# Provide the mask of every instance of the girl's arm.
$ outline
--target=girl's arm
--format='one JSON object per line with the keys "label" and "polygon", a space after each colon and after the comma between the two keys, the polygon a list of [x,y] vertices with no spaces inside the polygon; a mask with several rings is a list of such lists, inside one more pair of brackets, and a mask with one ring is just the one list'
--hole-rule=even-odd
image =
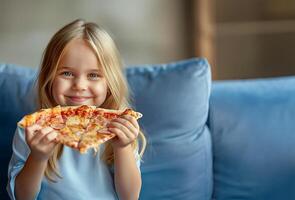
{"label": "girl's arm", "polygon": [[15,193],[16,199],[35,199],[38,192],[47,164],[47,162],[42,162],[35,160],[34,159],[30,154],[23,168],[17,176],[15,182]]}
{"label": "girl's arm", "polygon": [[139,131],[139,126],[137,121],[134,117],[126,115],[112,121],[109,126],[109,131],[116,134],[118,136],[112,141],[112,145],[114,153],[114,179],[116,190],[120,199],[123,200],[135,200],[139,198],[141,187],[141,175],[136,163],[134,151],[131,145],[136,139],[138,135]]}
{"label": "girl's arm", "polygon": [[43,128],[38,125],[33,125],[30,127],[26,128],[25,133],[26,131],[26,141],[31,151],[25,164],[22,169],[16,177],[15,182],[15,195],[17,199],[35,199],[36,195],[40,188],[41,183],[47,164],[48,160],[50,156],[53,152],[55,145],[54,139],[56,138],[57,134],[51,127]]}
{"label": "girl's arm", "polygon": [[132,147],[129,144],[128,146],[121,148],[114,148],[114,178],[116,190],[120,199],[125,200],[137,200],[139,197],[141,186],[141,177],[140,172],[136,164]]}

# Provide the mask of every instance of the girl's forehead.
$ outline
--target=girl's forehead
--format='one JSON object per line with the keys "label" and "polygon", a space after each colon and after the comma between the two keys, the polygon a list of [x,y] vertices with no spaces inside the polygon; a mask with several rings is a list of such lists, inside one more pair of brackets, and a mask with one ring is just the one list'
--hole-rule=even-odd
{"label": "girl's forehead", "polygon": [[85,40],[81,39],[77,39],[70,42],[65,49],[60,58],[58,68],[67,68],[78,69],[80,68],[90,70],[100,70],[101,66],[99,61],[95,52],[89,44]]}

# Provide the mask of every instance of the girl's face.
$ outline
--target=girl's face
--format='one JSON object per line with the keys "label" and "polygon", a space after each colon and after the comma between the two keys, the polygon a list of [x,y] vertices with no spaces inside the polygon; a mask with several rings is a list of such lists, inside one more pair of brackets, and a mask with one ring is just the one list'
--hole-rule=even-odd
{"label": "girl's face", "polygon": [[108,90],[106,81],[101,71],[101,67],[99,62],[94,52],[87,42],[82,39],[76,39],[69,43],[65,52],[61,58],[58,66],[57,73],[54,79],[53,84],[53,98],[59,105],[66,106],[86,105],[90,105],[101,106],[105,100],[107,96],[107,90]]}

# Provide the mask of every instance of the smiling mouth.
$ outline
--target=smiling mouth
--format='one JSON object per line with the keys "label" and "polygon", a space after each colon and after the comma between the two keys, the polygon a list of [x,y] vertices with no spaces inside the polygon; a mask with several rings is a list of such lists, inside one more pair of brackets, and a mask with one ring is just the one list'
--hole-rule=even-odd
{"label": "smiling mouth", "polygon": [[74,102],[79,103],[83,102],[93,97],[84,97],[70,96],[66,96],[69,100],[70,98],[70,101]]}

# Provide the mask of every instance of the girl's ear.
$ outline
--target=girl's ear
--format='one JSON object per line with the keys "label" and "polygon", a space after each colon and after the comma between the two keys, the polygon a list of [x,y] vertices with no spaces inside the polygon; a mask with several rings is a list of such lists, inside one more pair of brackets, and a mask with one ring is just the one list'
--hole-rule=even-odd
{"label": "girl's ear", "polygon": [[107,90],[107,96],[108,98],[111,94],[111,92],[109,88]]}

